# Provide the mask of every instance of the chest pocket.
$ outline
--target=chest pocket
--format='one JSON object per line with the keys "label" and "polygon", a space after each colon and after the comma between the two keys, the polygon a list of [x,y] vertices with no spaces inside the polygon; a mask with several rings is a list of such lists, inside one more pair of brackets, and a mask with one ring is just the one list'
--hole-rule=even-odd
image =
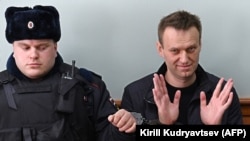
{"label": "chest pocket", "polygon": [[74,104],[76,92],[76,91],[77,90],[72,88],[77,84],[78,81],[75,79],[67,80],[69,79],[61,79],[60,85],[59,88],[59,98],[57,107],[57,111],[68,113],[72,113],[74,110]]}

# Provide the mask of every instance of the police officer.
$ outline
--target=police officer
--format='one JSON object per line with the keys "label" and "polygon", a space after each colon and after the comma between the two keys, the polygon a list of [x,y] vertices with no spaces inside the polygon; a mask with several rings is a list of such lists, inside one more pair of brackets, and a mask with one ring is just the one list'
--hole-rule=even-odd
{"label": "police officer", "polygon": [[107,141],[132,141],[134,138],[135,124],[135,120],[131,114],[123,109],[119,110],[113,105],[112,100],[101,77],[93,72],[83,68],[77,68],[73,60],[72,65],[64,63],[62,58],[57,51],[58,47],[57,43],[61,36],[59,14],[55,7],[37,5],[32,8],[28,7],[7,7],[5,14],[7,23],[6,32],[6,40],[13,45],[13,52],[8,59],[7,68],[0,73],[0,140],[11,141]]}

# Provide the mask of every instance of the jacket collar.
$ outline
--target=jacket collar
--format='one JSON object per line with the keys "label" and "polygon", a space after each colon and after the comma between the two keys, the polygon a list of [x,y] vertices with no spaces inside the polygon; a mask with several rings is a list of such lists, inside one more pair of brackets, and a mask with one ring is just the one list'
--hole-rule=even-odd
{"label": "jacket collar", "polygon": [[[19,79],[30,79],[26,77],[18,68],[15,61],[15,60],[13,56],[13,52],[9,57],[7,61],[6,67],[8,72],[12,75],[18,78]],[[54,67],[51,70],[47,75],[47,76],[51,74],[53,74],[57,72],[58,72],[59,68],[59,67],[63,62],[63,60],[59,53],[57,53],[57,55]]]}

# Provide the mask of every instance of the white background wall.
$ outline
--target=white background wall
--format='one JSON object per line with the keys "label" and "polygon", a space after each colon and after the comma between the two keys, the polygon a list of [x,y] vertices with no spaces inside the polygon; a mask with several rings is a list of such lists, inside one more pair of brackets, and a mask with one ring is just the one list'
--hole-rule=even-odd
{"label": "white background wall", "polygon": [[203,26],[203,43],[200,62],[205,69],[210,72],[223,77],[227,79],[232,77],[240,97],[250,97],[250,85],[248,81],[250,80],[250,65],[249,61],[250,45],[250,1],[246,0],[242,0],[238,1],[234,0],[207,0],[203,1],[193,0],[70,0],[0,0],[0,70],[5,69],[6,61],[12,51],[12,46],[5,40],[5,31],[6,23],[4,13],[8,6],[33,6],[38,4],[45,5],[52,5],[56,7],[60,13],[62,33],[62,37],[59,43],[59,51],[64,58],[65,62],[71,63],[74,58],[77,66],[84,67],[102,75],[113,98],[121,98],[124,86],[133,81],[141,77],[157,70],[163,61],[158,55],[155,48],[155,43],[157,39],[157,26],[160,19],[171,12],[182,9],[187,10],[198,15],[201,19]]}

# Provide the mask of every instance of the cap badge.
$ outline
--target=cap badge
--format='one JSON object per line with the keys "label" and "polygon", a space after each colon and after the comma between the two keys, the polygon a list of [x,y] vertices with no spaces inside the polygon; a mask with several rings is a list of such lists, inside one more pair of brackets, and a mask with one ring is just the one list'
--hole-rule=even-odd
{"label": "cap badge", "polygon": [[34,23],[31,21],[29,21],[27,25],[27,26],[29,29],[33,29],[34,27]]}

